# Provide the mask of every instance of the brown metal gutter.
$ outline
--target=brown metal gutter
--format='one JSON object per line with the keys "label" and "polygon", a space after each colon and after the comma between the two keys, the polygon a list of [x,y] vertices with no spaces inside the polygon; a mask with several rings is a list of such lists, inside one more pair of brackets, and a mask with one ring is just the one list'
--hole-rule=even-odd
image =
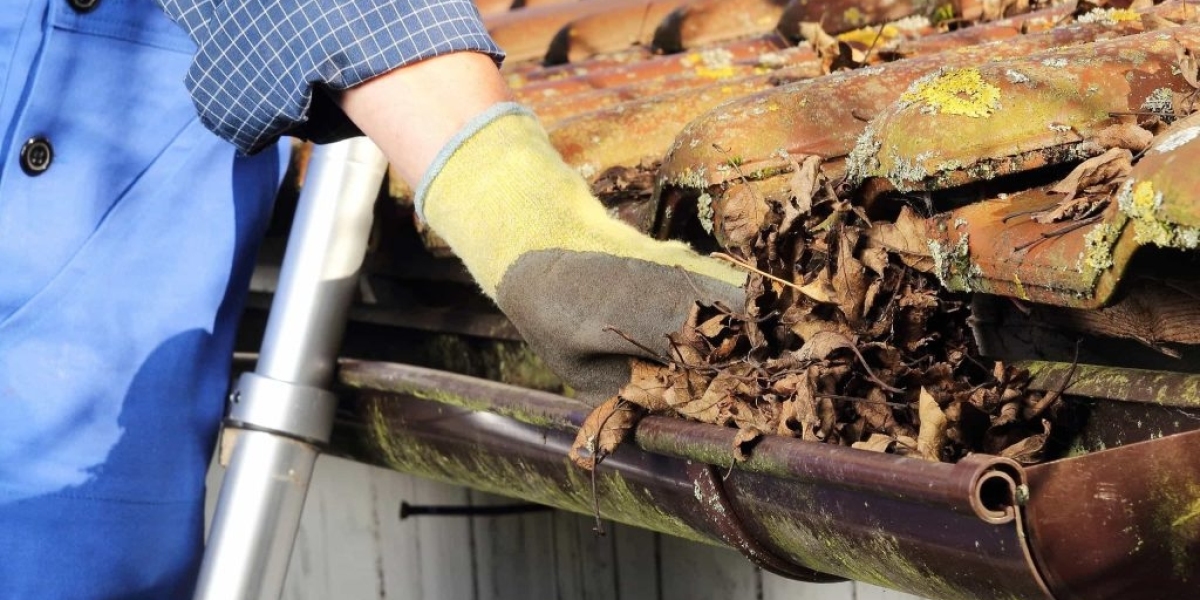
{"label": "brown metal gutter", "polygon": [[[727,474],[733,431],[675,419],[651,417],[639,424],[635,441],[604,462],[597,477],[597,501],[603,517],[699,541],[736,547],[762,567],[797,579],[831,580],[829,573],[939,598],[1046,598],[1024,553],[1015,501],[1021,468],[1006,460],[986,456],[951,466],[781,438],[765,440],[756,450],[754,459]],[[346,362],[340,379],[353,389],[344,402],[336,449],[358,460],[588,514],[593,510],[590,478],[567,461],[566,452],[588,408],[561,397],[415,367],[390,364]]]}
{"label": "brown metal gutter", "polygon": [[[993,456],[975,455],[951,465],[783,438],[764,438],[748,461],[730,468],[732,430],[672,418],[648,417],[637,426],[635,438],[602,464],[594,483],[565,456],[588,407],[563,397],[412,366],[345,361],[340,376],[345,392],[334,443],[335,451],[361,461],[591,515],[594,505],[605,518],[699,541],[732,546],[766,570],[813,582],[852,578],[936,599],[1040,598],[1122,600],[1198,597],[1200,584],[1200,431],[1175,432],[1200,426],[1200,375],[1081,366],[1072,373],[1068,396],[1094,404],[1093,419],[1101,425],[1091,442],[1109,449],[1029,467]],[[1035,377],[1034,388],[1059,389],[1070,365],[1040,362],[1027,364]]]}

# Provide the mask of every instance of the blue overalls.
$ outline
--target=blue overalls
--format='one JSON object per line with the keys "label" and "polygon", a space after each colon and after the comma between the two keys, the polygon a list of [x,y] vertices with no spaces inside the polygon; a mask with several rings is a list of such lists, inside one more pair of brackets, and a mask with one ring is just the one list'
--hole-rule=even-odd
{"label": "blue overalls", "polygon": [[225,396],[233,337],[257,243],[266,224],[279,175],[279,152],[273,149],[245,158],[200,125],[182,82],[195,46],[150,0],[5,0],[0,11],[0,206],[0,598],[177,598],[190,596],[202,547],[204,478]]}

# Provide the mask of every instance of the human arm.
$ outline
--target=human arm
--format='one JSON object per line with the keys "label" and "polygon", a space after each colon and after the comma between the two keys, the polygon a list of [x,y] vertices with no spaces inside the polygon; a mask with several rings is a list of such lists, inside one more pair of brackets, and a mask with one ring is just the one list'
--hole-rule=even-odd
{"label": "human arm", "polygon": [[155,0],[195,41],[197,49],[185,81],[203,124],[244,152],[255,153],[283,134],[324,142],[359,134],[332,99],[338,92],[388,72],[438,56],[467,51],[485,55],[498,64],[504,55],[491,39],[470,0]]}
{"label": "human arm", "polygon": [[417,212],[461,258],[486,294],[492,297],[543,359],[579,391],[581,397],[595,404],[613,393],[629,379],[628,357],[667,356],[667,334],[679,329],[695,301],[722,301],[736,310],[742,307],[744,274],[714,260],[699,256],[681,243],[654,240],[610,216],[575,170],[564,163],[533,114],[513,103],[496,68],[481,56],[465,53],[439,57],[383,75],[345,92],[340,102],[347,115],[381,147],[392,163],[416,189]]}
{"label": "human arm", "polygon": [[[483,31],[472,7],[473,24],[442,25],[437,18],[425,26],[436,35],[453,37],[386,45],[394,64],[384,69],[372,64],[373,49],[397,37],[375,27],[413,29],[409,21],[379,23],[326,10],[340,0],[298,0],[289,4],[259,0],[227,0],[215,8],[207,0],[160,0],[171,14],[189,29],[200,48],[187,80],[202,117],[213,130],[249,152],[282,131],[308,133],[346,128],[346,116],[381,147],[394,166],[417,190],[417,211],[445,240],[543,358],[592,402],[613,393],[628,377],[628,356],[648,354],[609,329],[616,329],[657,353],[666,354],[666,334],[678,329],[696,299],[741,304],[743,275],[724,265],[699,257],[682,244],[655,241],[609,216],[574,169],[563,163],[534,116],[513,104],[494,62],[499,56],[489,38],[478,44],[474,36],[455,37],[457,30]],[[297,9],[306,19],[272,26],[282,4],[320,7]],[[321,27],[356,30],[356,37],[331,44]],[[412,0],[412,6],[462,7],[463,0]],[[262,10],[257,25],[230,21],[257,6]],[[364,2],[345,2],[351,13],[366,10]],[[283,59],[284,55],[299,55],[298,63]],[[320,106],[322,98],[340,102]]]}

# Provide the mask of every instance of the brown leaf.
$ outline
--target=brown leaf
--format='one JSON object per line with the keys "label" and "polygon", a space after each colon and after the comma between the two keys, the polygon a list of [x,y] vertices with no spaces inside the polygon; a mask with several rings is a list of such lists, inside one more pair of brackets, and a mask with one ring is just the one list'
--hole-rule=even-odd
{"label": "brown leaf", "polygon": [[1005,448],[1000,452],[1000,456],[1012,459],[1023,464],[1034,464],[1041,460],[1043,451],[1051,430],[1051,425],[1048,420],[1042,419],[1043,433],[1031,435]]}
{"label": "brown leaf", "polygon": [[789,319],[785,313],[784,325],[794,334],[805,340],[810,339],[824,332],[832,332],[847,336],[853,334],[848,326],[840,320],[829,320],[821,318],[806,308],[797,308]]}
{"label": "brown leaf", "polygon": [[798,28],[801,38],[809,42],[813,49],[818,52],[833,52],[837,44],[837,39],[833,36],[824,31],[824,30],[819,22],[802,22],[798,24]]}
{"label": "brown leaf", "polygon": [[737,462],[743,462],[749,457],[749,453],[752,448],[763,436],[764,432],[756,428],[751,427],[739,429],[733,440],[733,451],[734,457]]}
{"label": "brown leaf", "polygon": [[862,251],[859,257],[862,263],[879,277],[884,277],[886,269],[889,263],[888,258],[887,251],[881,247],[865,247]]}
{"label": "brown leaf", "polygon": [[689,401],[676,404],[673,408],[681,415],[704,423],[723,424],[721,417],[724,405],[731,404],[735,399],[734,395],[741,383],[740,378],[743,374],[738,372],[745,370],[733,368],[719,373],[708,386],[702,395]]}
{"label": "brown leaf", "polygon": [[1133,122],[1114,124],[1099,131],[1090,141],[1105,149],[1122,148],[1138,154],[1150,147],[1155,134]]}
{"label": "brown leaf", "polygon": [[727,331],[727,324],[730,316],[722,314],[718,314],[701,323],[695,328],[698,333],[711,340],[717,338]]}
{"label": "brown leaf", "polygon": [[730,336],[722,340],[710,354],[707,360],[711,363],[720,363],[725,361],[732,356],[740,340],[740,337]]}
{"label": "brown leaf", "polygon": [[880,247],[896,255],[905,265],[923,272],[930,273],[934,272],[934,262],[929,249],[929,237],[925,230],[925,222],[908,207],[904,205],[895,223],[882,223],[876,225],[867,232],[867,248]]}
{"label": "brown leaf", "polygon": [[664,396],[671,387],[668,369],[659,365],[637,359],[631,359],[631,379],[629,383],[622,387],[618,394],[620,398],[655,413],[667,411],[670,407]]}
{"label": "brown leaf", "polygon": [[874,433],[865,441],[860,441],[852,444],[852,448],[885,453],[891,453],[894,449],[896,445],[896,439],[888,435]]}
{"label": "brown leaf", "polygon": [[836,291],[832,283],[827,271],[822,271],[819,276],[809,283],[799,287],[797,290],[808,298],[816,302],[824,304],[836,304]]}
{"label": "brown leaf", "polygon": [[825,32],[818,22],[801,22],[798,26],[801,37],[807,41],[822,60],[822,69],[825,74],[848,68],[853,68],[861,63],[865,58],[865,53],[861,50],[856,49]]}
{"label": "brown leaf", "polygon": [[673,345],[682,346],[687,346],[699,350],[707,345],[698,330],[698,326],[701,321],[701,316],[706,307],[699,302],[692,304],[687,317],[683,325],[678,331],[670,335]]}
{"label": "brown leaf", "polygon": [[854,341],[849,337],[833,331],[822,331],[808,339],[800,349],[794,352],[794,356],[800,361],[805,362],[817,360],[824,360],[833,352],[840,349],[853,348]]}
{"label": "brown leaf", "polygon": [[1053,209],[1038,214],[1033,217],[1035,221],[1045,224],[1074,219],[1081,219],[1091,216],[1107,205],[1109,196],[1128,176],[1132,168],[1132,152],[1123,148],[1112,148],[1101,155],[1087,160],[1080,164],[1062,181],[1049,189],[1052,193],[1067,194]]}
{"label": "brown leaf", "polygon": [[800,437],[802,427],[799,416],[799,411],[796,400],[786,400],[780,403],[779,421],[776,430],[777,435],[792,437]]}
{"label": "brown leaf", "polygon": [[907,435],[898,435],[896,438],[896,444],[893,451],[898,455],[909,456],[917,452],[918,443],[914,437]]}
{"label": "brown leaf", "polygon": [[764,389],[753,402],[740,400],[734,404],[733,425],[740,429],[754,428],[764,432],[774,431],[778,425],[780,404],[778,397],[768,393]]}
{"label": "brown leaf", "polygon": [[680,369],[671,372],[670,376],[671,388],[664,395],[664,400],[673,410],[682,405],[687,405],[703,395],[709,384],[708,378],[691,369]]}
{"label": "brown leaf", "polygon": [[714,232],[721,245],[728,249],[747,249],[751,248],[760,231],[769,212],[759,195],[745,182],[734,185],[720,197],[719,201],[714,199],[712,207],[714,211]]}
{"label": "brown leaf", "polygon": [[947,419],[936,400],[923,386],[920,390],[918,412],[920,423],[920,427],[917,438],[917,453],[924,459],[936,462],[941,460],[941,452],[946,440]]}
{"label": "brown leaf", "polygon": [[585,420],[569,452],[570,459],[578,466],[590,471],[607,456],[611,454],[626,437],[642,415],[642,411],[637,407],[614,396],[594,409]]}
{"label": "brown leaf", "polygon": [[816,367],[810,367],[804,375],[796,381],[795,391],[791,398],[781,404],[777,432],[781,435],[796,437],[810,441],[819,441],[816,432],[820,424],[817,414],[816,400],[813,377],[816,372]]}
{"label": "brown leaf", "polygon": [[813,197],[819,187],[819,180],[821,159],[817,156],[806,156],[799,162],[789,155],[786,159],[792,164],[793,173],[789,180],[790,191],[788,201],[782,204],[783,214],[778,233],[782,236],[789,233],[800,217],[806,216],[811,212]]}
{"label": "brown leaf", "polygon": [[834,437],[834,433],[837,415],[832,399],[828,398],[818,398],[815,405],[817,424],[816,437],[822,441],[828,441]]}
{"label": "brown leaf", "polygon": [[669,356],[678,364],[682,366],[693,367],[706,366],[707,362],[702,351],[691,346],[672,343]]}
{"label": "brown leaf", "polygon": [[[999,428],[1016,422],[1021,413],[1021,403],[1019,399],[1006,402],[1001,406],[997,415],[992,418],[991,425],[992,428]],[[1015,390],[1008,390],[1005,392],[1015,392]]]}
{"label": "brown leaf", "polygon": [[1050,188],[1050,192],[1068,195],[1065,200],[1069,200],[1081,192],[1094,186],[1109,184],[1115,180],[1119,181],[1124,179],[1132,168],[1132,152],[1123,148],[1111,148],[1101,155],[1088,159],[1079,165],[1062,181]]}
{"label": "brown leaf", "polygon": [[1176,48],[1177,65],[1179,70],[1187,83],[1194,89],[1200,89],[1200,61],[1198,61],[1194,52],[1190,49],[1177,42],[1176,43]]}
{"label": "brown leaf", "polygon": [[839,307],[851,325],[855,326],[861,322],[866,293],[869,283],[864,265],[854,257],[854,250],[858,240],[857,234],[846,230],[838,237],[839,245],[836,270],[832,281]]}
{"label": "brown leaf", "polygon": [[864,420],[867,426],[867,430],[873,432],[891,433],[895,430],[897,425],[891,407],[886,404],[887,398],[881,389],[873,387],[868,394],[865,402],[856,402],[854,406],[856,411]]}
{"label": "brown leaf", "polygon": [[981,20],[984,22],[988,22],[997,20],[1013,14],[1020,14],[1028,11],[1030,4],[1030,0],[983,0]]}

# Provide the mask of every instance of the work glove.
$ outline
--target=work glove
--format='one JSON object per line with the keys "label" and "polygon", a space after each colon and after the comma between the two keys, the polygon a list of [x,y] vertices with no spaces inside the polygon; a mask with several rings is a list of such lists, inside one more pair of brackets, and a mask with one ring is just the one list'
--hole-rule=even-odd
{"label": "work glove", "polygon": [[629,381],[630,356],[668,358],[668,334],[679,330],[696,300],[709,304],[719,301],[739,310],[744,302],[744,273],[714,259],[699,256],[683,243],[654,240],[608,214],[580,175],[563,161],[534,115],[515,103],[500,103],[474,119],[443,148],[418,187],[415,198],[418,215],[449,244],[487,295],[494,299],[540,357],[576,391],[579,398],[595,406]]}

